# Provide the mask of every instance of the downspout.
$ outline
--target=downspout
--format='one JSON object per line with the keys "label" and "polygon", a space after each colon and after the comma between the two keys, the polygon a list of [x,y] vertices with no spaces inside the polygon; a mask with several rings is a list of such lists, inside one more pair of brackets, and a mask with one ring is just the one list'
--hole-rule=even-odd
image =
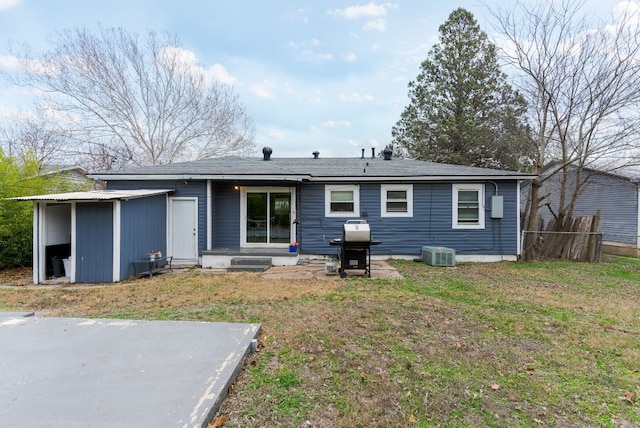
{"label": "downspout", "polygon": [[636,182],[637,189],[637,193],[638,197],[637,200],[638,204],[636,208],[636,217],[637,221],[636,230],[636,254],[640,247],[640,182]]}
{"label": "downspout", "polygon": [[71,203],[71,245],[70,266],[71,270],[70,281],[71,283],[75,283],[76,279],[76,274],[77,256],[76,258],[77,247],[76,242],[77,238],[76,221],[77,215],[76,211],[77,207],[77,203],[75,201]]}
{"label": "downspout", "polygon": [[212,234],[213,228],[212,221],[213,223],[212,204],[212,182],[209,178],[207,181],[207,186],[206,193],[207,191],[206,202],[206,249],[212,249]]}
{"label": "downspout", "polygon": [[524,237],[520,235],[522,235],[520,215],[521,197],[520,188],[521,190],[521,180],[517,180],[516,186],[517,186],[516,198],[517,216],[517,223],[516,221],[517,232],[516,236],[517,244],[516,254],[519,259],[522,253],[522,244]]}
{"label": "downspout", "polygon": [[40,261],[41,257],[40,250],[40,225],[39,221],[40,215],[40,203],[34,201],[33,218],[33,230],[32,250],[33,252],[32,257],[32,261],[33,269],[32,274],[33,284],[40,284]]}
{"label": "downspout", "polygon": [[120,268],[121,256],[121,201],[116,199],[113,203],[113,255],[112,278],[112,282],[117,282],[120,280],[121,266]]}

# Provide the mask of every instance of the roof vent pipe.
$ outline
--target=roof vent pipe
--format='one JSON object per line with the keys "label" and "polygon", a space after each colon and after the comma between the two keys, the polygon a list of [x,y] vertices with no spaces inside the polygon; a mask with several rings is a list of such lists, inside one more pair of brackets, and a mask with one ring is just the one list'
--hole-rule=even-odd
{"label": "roof vent pipe", "polygon": [[364,148],[360,149],[362,150],[361,159],[364,159],[365,155],[365,150]]}
{"label": "roof vent pipe", "polygon": [[385,148],[383,152],[384,160],[390,160],[392,159],[393,151],[389,148]]}
{"label": "roof vent pipe", "polygon": [[272,153],[272,149],[269,147],[264,147],[262,150],[263,156],[263,160],[267,161],[270,160],[270,157]]}
{"label": "roof vent pipe", "polygon": [[374,159],[375,157],[375,147],[373,147],[371,148],[372,154],[371,158]]}
{"label": "roof vent pipe", "polygon": [[318,159],[320,153],[318,152],[320,151],[315,151],[312,153],[314,157],[314,159]]}

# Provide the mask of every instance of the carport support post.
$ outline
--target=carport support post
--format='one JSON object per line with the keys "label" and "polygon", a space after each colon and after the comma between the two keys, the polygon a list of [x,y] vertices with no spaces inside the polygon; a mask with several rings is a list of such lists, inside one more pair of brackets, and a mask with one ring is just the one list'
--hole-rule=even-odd
{"label": "carport support post", "polygon": [[40,252],[40,217],[41,203],[34,202],[33,213],[33,222],[32,259],[32,275],[33,283],[36,284],[40,283],[40,260],[44,257],[41,257]]}

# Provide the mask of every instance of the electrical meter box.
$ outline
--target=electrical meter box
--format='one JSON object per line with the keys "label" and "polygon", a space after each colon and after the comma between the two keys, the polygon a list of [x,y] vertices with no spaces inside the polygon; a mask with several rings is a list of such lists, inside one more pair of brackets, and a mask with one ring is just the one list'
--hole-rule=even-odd
{"label": "electrical meter box", "polygon": [[491,199],[491,218],[496,219],[502,219],[503,217],[503,196],[499,195],[493,195]]}

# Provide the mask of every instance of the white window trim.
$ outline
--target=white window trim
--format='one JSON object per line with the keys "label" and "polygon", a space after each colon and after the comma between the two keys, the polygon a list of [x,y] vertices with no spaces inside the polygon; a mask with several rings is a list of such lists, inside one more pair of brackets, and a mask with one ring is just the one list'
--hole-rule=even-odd
{"label": "white window trim", "polygon": [[[381,184],[381,217],[413,217],[413,184]],[[387,201],[388,191],[406,191],[407,199],[407,212],[387,212]]]}
{"label": "white window trim", "polygon": [[[360,199],[359,194],[359,185],[354,185],[345,184],[343,185],[325,185],[325,217],[360,217],[360,208],[359,203]],[[331,192],[341,190],[342,190],[353,191],[354,197],[354,208],[353,212],[331,212]]]}
{"label": "white window trim", "polygon": [[[452,184],[452,229],[485,229],[485,212],[484,205],[485,201],[484,190],[484,185],[476,183],[467,183],[463,184]],[[478,192],[479,205],[478,210],[478,224],[460,223],[458,221],[458,193],[461,191],[467,191],[472,190]]]}
{"label": "white window trim", "polygon": [[[247,193],[290,193],[291,197],[291,207],[290,211],[291,221],[297,218],[296,207],[296,193],[294,187],[290,187],[256,186],[252,187],[243,185],[240,189],[240,246],[243,248],[287,248],[289,243],[284,244],[280,243],[251,243],[247,242],[247,231],[246,227],[247,221],[246,209],[247,205]],[[296,224],[290,225],[290,242],[294,241],[297,235]]]}

